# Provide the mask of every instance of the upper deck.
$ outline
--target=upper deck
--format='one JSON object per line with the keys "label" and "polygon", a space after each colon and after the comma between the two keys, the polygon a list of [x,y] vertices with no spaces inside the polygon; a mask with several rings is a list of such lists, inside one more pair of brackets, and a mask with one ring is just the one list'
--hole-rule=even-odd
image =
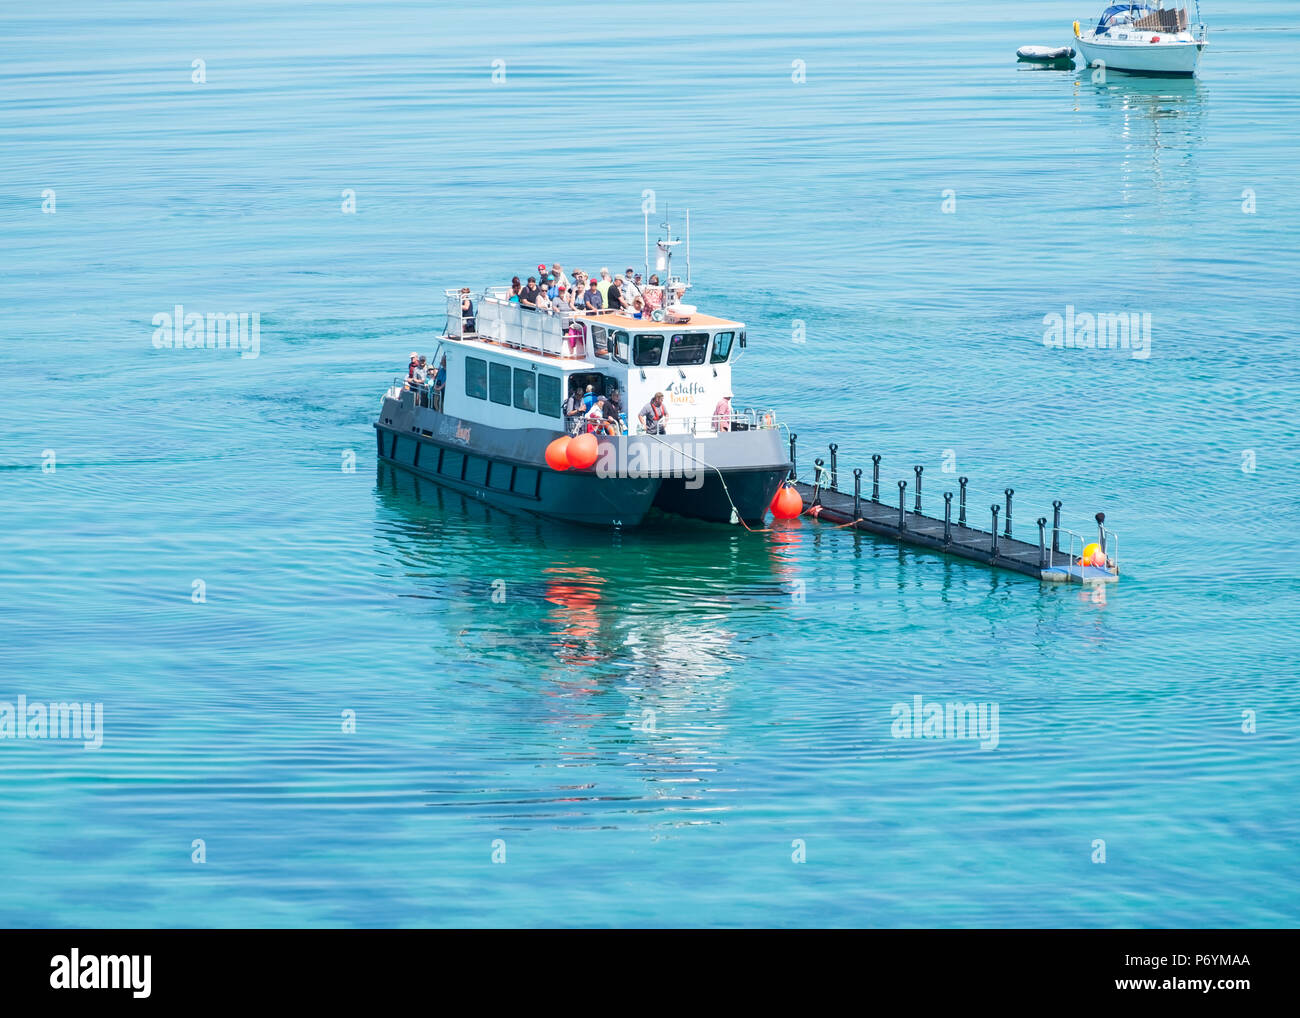
{"label": "upper deck", "polygon": [[469,294],[473,310],[463,314],[461,303],[465,294],[459,289],[447,289],[447,337],[453,339],[479,340],[497,343],[550,358],[573,359],[575,349],[570,340],[570,326],[580,324],[586,358],[605,341],[603,334],[598,338],[588,332],[588,326],[599,326],[602,333],[632,333],[670,335],[684,331],[745,330],[742,322],[702,313],[690,306],[680,304],[683,313],[674,313],[673,307],[654,312],[663,318],[636,318],[620,311],[594,310],[543,311],[511,302],[509,288],[489,287],[478,295]]}

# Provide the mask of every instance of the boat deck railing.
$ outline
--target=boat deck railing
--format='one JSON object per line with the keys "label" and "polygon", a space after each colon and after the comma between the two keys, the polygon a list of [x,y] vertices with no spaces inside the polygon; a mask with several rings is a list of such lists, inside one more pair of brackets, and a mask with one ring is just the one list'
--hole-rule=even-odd
{"label": "boat deck railing", "polygon": [[473,300],[475,306],[473,315],[464,315],[461,308],[463,293],[456,289],[446,289],[447,307],[446,336],[453,338],[473,338],[486,339],[512,347],[555,357],[569,357],[571,353],[566,337],[570,323],[576,319],[591,320],[616,313],[611,310],[573,310],[557,313],[524,306],[510,301],[510,287],[493,286],[487,288]]}

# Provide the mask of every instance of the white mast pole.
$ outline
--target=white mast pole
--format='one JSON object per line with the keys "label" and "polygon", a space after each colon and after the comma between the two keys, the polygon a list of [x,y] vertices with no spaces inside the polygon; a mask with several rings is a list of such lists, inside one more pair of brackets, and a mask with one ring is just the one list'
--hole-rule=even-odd
{"label": "white mast pole", "polygon": [[686,212],[686,257],[688,276],[687,285],[688,289],[691,285],[690,241],[690,227],[689,208]]}

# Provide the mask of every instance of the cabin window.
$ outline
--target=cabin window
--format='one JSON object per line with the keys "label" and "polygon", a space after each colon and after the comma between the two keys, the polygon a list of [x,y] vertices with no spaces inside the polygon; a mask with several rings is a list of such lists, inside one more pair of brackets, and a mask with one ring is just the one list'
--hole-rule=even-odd
{"label": "cabin window", "polygon": [[519,409],[531,412],[536,411],[536,377],[532,371],[516,368],[514,372],[514,406]]}
{"label": "cabin window", "polygon": [[537,409],[541,414],[557,418],[562,417],[562,406],[561,381],[559,377],[540,373],[537,377]]}
{"label": "cabin window", "polygon": [[715,334],[713,341],[713,351],[709,362],[714,364],[724,362],[728,359],[731,347],[734,340],[734,332],[727,331]]}
{"label": "cabin window", "polygon": [[512,396],[511,368],[507,365],[491,362],[489,366],[489,386],[490,400],[495,403],[506,406],[511,404]]}
{"label": "cabin window", "polygon": [[465,391],[467,396],[478,399],[487,399],[487,361],[477,358],[467,357],[465,361]]}
{"label": "cabin window", "polygon": [[603,327],[593,325],[591,328],[592,344],[593,353],[598,357],[604,358],[608,358],[609,354],[608,343],[606,329]]}
{"label": "cabin window", "polygon": [[633,363],[638,366],[657,366],[661,363],[664,340],[663,334],[639,334],[634,337],[633,350]]}
{"label": "cabin window", "polygon": [[671,337],[667,362],[669,366],[684,365],[696,365],[703,364],[709,345],[709,333],[692,333],[690,334],[676,334]]}
{"label": "cabin window", "polygon": [[610,350],[609,352],[612,359],[621,363],[627,364],[629,338],[628,333],[623,331],[616,331],[611,334]]}

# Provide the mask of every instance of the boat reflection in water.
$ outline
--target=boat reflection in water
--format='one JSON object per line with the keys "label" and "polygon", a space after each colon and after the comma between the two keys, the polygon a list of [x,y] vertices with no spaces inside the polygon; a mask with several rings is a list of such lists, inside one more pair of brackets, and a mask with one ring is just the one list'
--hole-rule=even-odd
{"label": "boat reflection in water", "polygon": [[[470,701],[492,705],[467,716],[464,725],[475,754],[508,745],[545,765],[561,767],[626,766],[655,785],[621,789],[625,797],[697,799],[701,782],[720,768],[714,756],[728,739],[726,717],[736,681],[732,669],[745,658],[736,627],[758,634],[775,630],[760,614],[779,611],[790,602],[787,558],[770,534],[752,534],[737,526],[690,521],[674,515],[652,516],[636,532],[617,534],[505,512],[381,462],[377,467],[377,533],[381,560],[407,618],[399,627],[403,634],[417,633],[433,695],[445,711]],[[555,786],[555,803],[569,799],[567,780]]]}

